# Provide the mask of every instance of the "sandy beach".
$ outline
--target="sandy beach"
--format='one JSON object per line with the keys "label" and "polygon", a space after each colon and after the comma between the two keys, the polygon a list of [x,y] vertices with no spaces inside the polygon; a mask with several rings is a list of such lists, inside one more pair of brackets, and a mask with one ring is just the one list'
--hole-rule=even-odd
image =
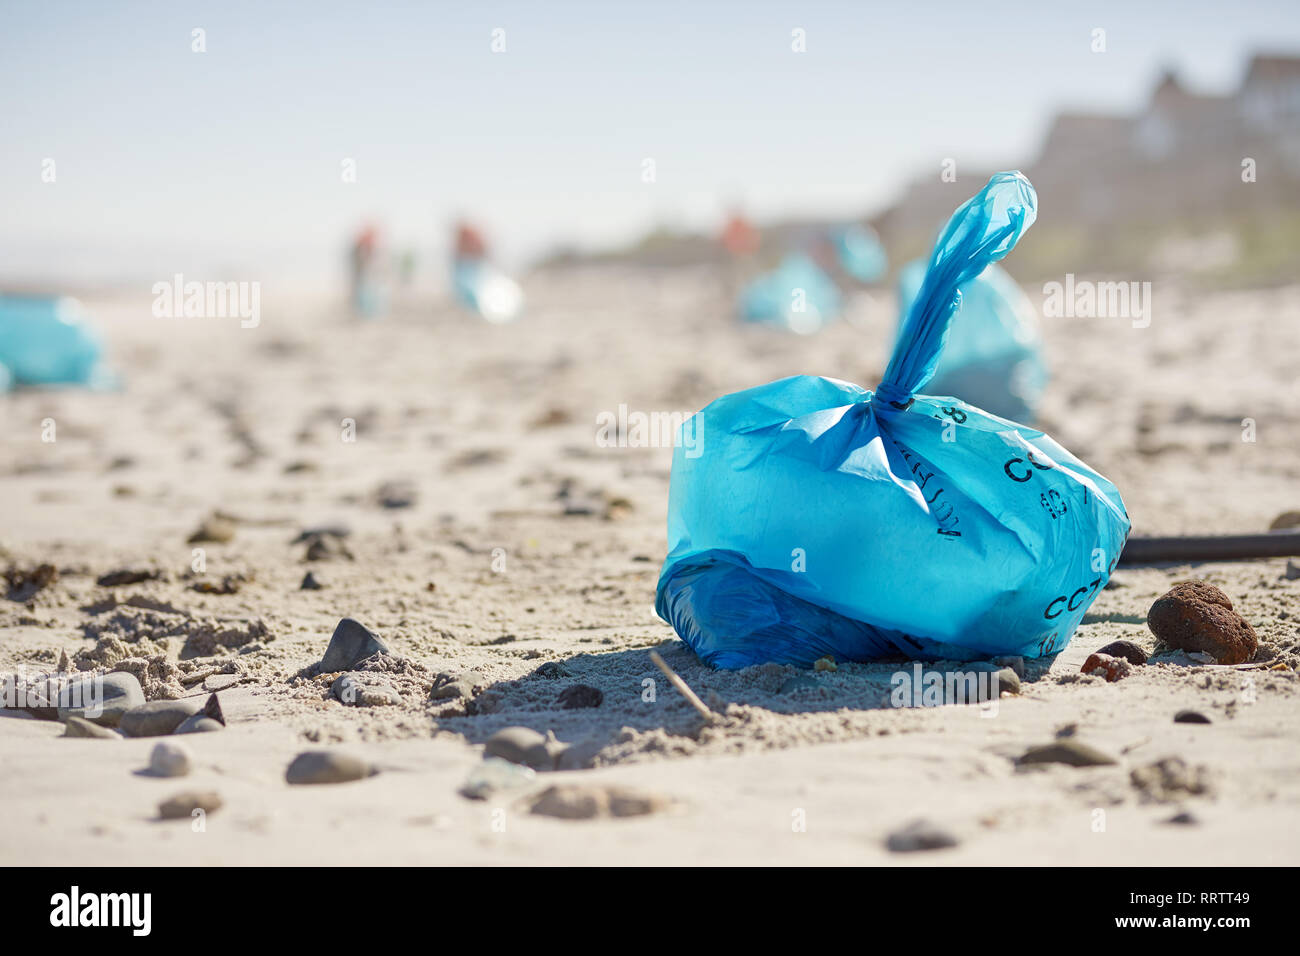
{"label": "sandy beach", "polygon": [[[809,338],[738,326],[714,274],[605,268],[544,271],[527,277],[528,311],[517,323],[493,327],[439,300],[407,300],[381,321],[357,322],[330,298],[265,285],[257,328],[227,318],[154,319],[147,295],[85,298],[107,333],[120,391],[22,390],[5,397],[0,447],[0,565],[22,569],[53,564],[58,577],[32,594],[0,601],[0,670],[34,675],[54,670],[64,652],[79,670],[127,668],[154,699],[219,696],[227,728],[183,737],[195,766],[183,780],[142,774],[157,739],[66,739],[60,724],[9,711],[0,720],[0,763],[19,771],[0,777],[0,863],[17,864],[869,864],[1294,865],[1300,861],[1300,559],[1121,568],[1063,653],[1025,664],[1019,693],[982,705],[893,708],[890,679],[906,664],[848,664],[812,673],[772,664],[730,672],[707,669],[653,612],[654,587],[663,557],[671,447],[605,447],[596,437],[602,414],[694,412],[719,395],[796,373],[824,374],[874,387],[886,363],[896,316],[889,294],[857,298],[847,320]],[[1300,509],[1299,287],[1191,294],[1172,279],[1158,282],[1149,328],[1114,318],[1045,320],[1043,332],[1054,379],[1041,415],[1042,428],[1120,487],[1137,535],[1263,531],[1279,513]],[[1152,601],[1183,579],[1217,584],[1259,635],[1262,648],[1250,666],[1209,665],[1167,649],[1115,684],[1079,672],[1089,652],[1120,638],[1158,652],[1145,620]],[[335,675],[311,674],[339,620],[352,617],[383,638],[391,660],[360,675],[390,699],[374,706],[347,706],[330,694]],[[475,801],[460,794],[494,732],[512,725],[551,735],[556,767]],[[567,819],[534,810],[551,787],[622,788],[644,796],[652,813]],[[290,786],[284,771],[297,753],[323,748],[356,754],[380,772],[334,786]],[[183,790],[216,790],[223,802],[198,833],[187,821],[158,821],[158,803]],[[1105,766],[1017,765],[1030,746],[1080,740],[1114,759]],[[957,845],[924,853],[891,852],[886,838],[919,817],[950,833]],[[649,659],[655,649],[719,718],[708,726]],[[600,690],[598,706],[565,707],[560,696],[576,684]],[[114,571],[144,571],[133,584],[97,584]],[[206,520],[227,540],[189,541]],[[1175,723],[1180,710],[1198,710],[1210,723]],[[321,589],[299,587],[309,571]]]}

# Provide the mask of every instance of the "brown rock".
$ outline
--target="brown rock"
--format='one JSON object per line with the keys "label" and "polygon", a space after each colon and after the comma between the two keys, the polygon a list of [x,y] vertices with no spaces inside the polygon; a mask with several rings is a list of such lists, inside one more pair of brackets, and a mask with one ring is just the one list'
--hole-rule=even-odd
{"label": "brown rock", "polygon": [[1093,653],[1087,659],[1081,669],[1082,673],[1090,675],[1103,677],[1107,682],[1115,682],[1130,674],[1132,667],[1128,660],[1100,653]]}
{"label": "brown rock", "polygon": [[1169,646],[1191,652],[1202,652],[1208,654],[1221,664],[1238,664],[1250,661],[1258,648],[1258,639],[1250,624],[1236,612],[1227,596],[1216,587],[1203,581],[1179,583],[1154,603],[1148,613],[1148,626],[1154,635]]}
{"label": "brown rock", "polygon": [[646,815],[667,809],[673,802],[665,795],[631,790],[620,787],[571,785],[551,786],[532,801],[530,809],[532,813],[572,820],[589,819],[606,816],[620,817]]}
{"label": "brown rock", "polygon": [[192,818],[195,812],[200,810],[207,814],[219,809],[223,804],[221,797],[214,791],[187,791],[175,795],[159,805],[159,816],[163,819],[183,819]]}
{"label": "brown rock", "polygon": [[203,521],[198,528],[187,538],[187,543],[227,543],[235,536],[235,524],[225,517],[214,514]]}
{"label": "brown rock", "polygon": [[1294,529],[1300,529],[1300,511],[1289,511],[1279,514],[1270,524],[1269,531],[1282,531]]}
{"label": "brown rock", "polygon": [[1148,659],[1148,655],[1145,650],[1133,642],[1126,640],[1116,640],[1098,649],[1095,654],[1109,656],[1123,659],[1134,665],[1144,665]]}

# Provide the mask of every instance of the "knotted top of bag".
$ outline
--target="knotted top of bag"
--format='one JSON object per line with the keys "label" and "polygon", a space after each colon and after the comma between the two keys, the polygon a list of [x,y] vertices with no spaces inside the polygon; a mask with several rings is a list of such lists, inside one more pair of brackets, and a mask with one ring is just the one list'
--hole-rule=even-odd
{"label": "knotted top of bag", "polygon": [[991,263],[1003,258],[1036,219],[1036,192],[1030,182],[1019,170],[994,174],[982,190],[956,210],[935,245],[922,286],[908,314],[884,377],[874,394],[877,401],[897,409],[908,408],[914,395],[931,379],[947,336],[949,325],[961,302],[959,287],[980,274]]}

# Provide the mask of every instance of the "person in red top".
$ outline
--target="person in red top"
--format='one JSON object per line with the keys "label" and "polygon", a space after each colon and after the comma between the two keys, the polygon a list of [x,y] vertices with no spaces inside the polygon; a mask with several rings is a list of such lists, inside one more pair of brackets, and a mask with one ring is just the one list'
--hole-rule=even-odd
{"label": "person in red top", "polygon": [[728,252],[735,257],[741,257],[751,255],[758,250],[761,238],[757,229],[739,212],[733,212],[728,221],[721,236],[721,242]]}
{"label": "person in red top", "polygon": [[486,245],[480,233],[469,222],[461,221],[457,226],[455,256],[459,260],[481,260],[487,258],[487,250]]}
{"label": "person in red top", "polygon": [[718,240],[727,253],[724,269],[723,295],[734,300],[745,283],[751,279],[755,271],[755,256],[761,244],[761,235],[755,226],[738,210],[733,210]]}

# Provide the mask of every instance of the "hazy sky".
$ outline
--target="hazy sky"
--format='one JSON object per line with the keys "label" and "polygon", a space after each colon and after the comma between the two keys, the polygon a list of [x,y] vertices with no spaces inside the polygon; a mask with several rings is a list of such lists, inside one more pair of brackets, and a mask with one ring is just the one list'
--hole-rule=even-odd
{"label": "hazy sky", "polygon": [[[1022,163],[1032,157],[1053,111],[1062,107],[1131,112],[1143,103],[1163,64],[1175,65],[1193,88],[1226,92],[1239,82],[1248,54],[1258,49],[1300,53],[1300,4],[1293,0],[1134,2],[709,2],[346,3],[0,0],[0,277],[223,274],[254,279],[267,270],[320,274],[337,269],[345,237],[368,217],[384,224],[391,239],[431,253],[443,249],[448,221],[461,211],[481,221],[506,259],[517,262],[559,241],[594,246],[630,240],[656,223],[711,229],[730,202],[741,202],[761,220],[795,212],[852,216],[880,207],[914,176],[937,174],[945,156],[971,167]],[[1091,53],[1092,29],[1106,29],[1106,53]],[[357,183],[340,182],[343,159],[355,159]],[[206,30],[206,53],[191,52],[193,28]],[[795,28],[806,30],[806,53],[791,51]],[[54,159],[56,182],[41,182],[45,159]],[[505,52],[492,52],[493,29],[504,30]],[[655,160],[655,183],[641,181],[646,158]]]}

